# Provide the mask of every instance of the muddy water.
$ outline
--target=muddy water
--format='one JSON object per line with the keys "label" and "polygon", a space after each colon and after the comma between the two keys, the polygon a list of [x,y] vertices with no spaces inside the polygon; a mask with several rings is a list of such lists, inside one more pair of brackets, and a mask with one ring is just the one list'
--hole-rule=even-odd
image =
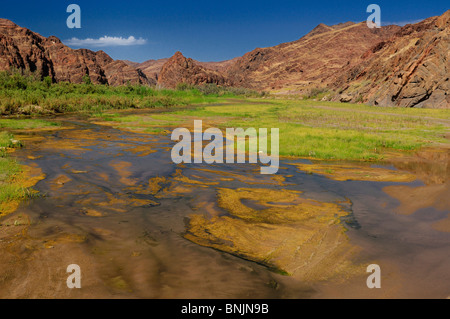
{"label": "muddy water", "polygon": [[[450,210],[448,206],[436,203],[449,196],[447,187],[442,191],[444,195],[417,207],[409,214],[402,214],[400,207],[409,201],[422,202],[420,188],[427,187],[422,180],[400,183],[364,181],[339,181],[320,174],[304,173],[292,164],[309,164],[304,160],[282,161],[278,178],[259,175],[259,167],[251,165],[200,165],[178,166],[171,163],[170,150],[173,144],[168,137],[132,133],[79,121],[63,121],[65,129],[22,135],[27,147],[16,155],[26,164],[38,166],[47,177],[35,186],[44,196],[23,203],[15,213],[2,220],[0,243],[0,298],[53,298],[329,298],[350,297],[387,298],[410,297],[443,298],[450,296],[450,233],[446,223]],[[244,254],[233,253],[212,244],[208,246],[185,235],[193,215],[221,218],[231,215],[218,203],[217,194],[220,188],[233,189],[261,189],[299,191],[304,199],[321,203],[336,203],[348,214],[341,219],[347,240],[345,258],[355,267],[324,280],[296,275],[284,276]],[[382,270],[382,289],[371,290],[366,287],[367,274],[361,270],[374,263],[379,264]],[[68,290],[66,267],[71,264],[79,264],[82,272],[82,289]],[[410,187],[417,196],[406,200],[389,192],[390,187]],[[329,262],[321,261],[320,269],[340,267],[344,262],[335,256]],[[255,211],[263,209],[262,203],[245,197],[241,203]],[[290,203],[278,203],[278,208]]]}

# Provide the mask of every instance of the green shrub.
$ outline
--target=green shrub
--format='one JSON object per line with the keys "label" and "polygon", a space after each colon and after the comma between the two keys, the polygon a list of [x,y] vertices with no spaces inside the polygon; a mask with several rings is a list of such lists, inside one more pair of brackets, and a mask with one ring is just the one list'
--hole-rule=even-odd
{"label": "green shrub", "polygon": [[154,108],[166,108],[174,106],[212,102],[218,97],[233,97],[237,96],[254,97],[261,97],[262,93],[243,88],[223,87],[213,84],[194,86],[183,83],[179,84],[175,90],[163,89],[140,85],[133,85],[129,82],[126,86],[111,87],[107,85],[92,85],[89,75],[84,75],[82,84],[77,84],[65,82],[53,83],[52,78],[48,76],[42,78],[38,73],[21,72],[14,70],[0,72],[0,113],[5,116],[22,112],[40,112],[44,113],[53,112],[59,113],[80,111],[89,112],[101,109]]}
{"label": "green shrub", "polygon": [[176,90],[179,91],[186,91],[190,90],[194,88],[195,87],[186,83],[179,83],[178,85],[177,83]]}
{"label": "green shrub", "polygon": [[82,79],[83,83],[87,85],[91,85],[92,83],[89,75],[87,74],[85,75],[84,75]]}
{"label": "green shrub", "polygon": [[324,97],[328,92],[329,91],[325,88],[311,88],[303,97],[303,99],[316,99]]}
{"label": "green shrub", "polygon": [[48,88],[46,89],[50,88],[53,82],[51,77],[47,76],[48,77],[45,77],[43,81],[44,87]]}

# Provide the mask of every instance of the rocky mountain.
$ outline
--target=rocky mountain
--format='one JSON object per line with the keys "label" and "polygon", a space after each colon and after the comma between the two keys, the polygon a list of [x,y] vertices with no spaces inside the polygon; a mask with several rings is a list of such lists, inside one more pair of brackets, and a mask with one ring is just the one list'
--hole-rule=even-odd
{"label": "rocky mountain", "polygon": [[333,77],[345,67],[356,65],[361,61],[361,57],[365,52],[378,43],[389,39],[394,33],[399,31],[400,27],[390,26],[379,29],[369,29],[365,23],[349,23],[330,26],[320,24],[308,34],[297,41],[286,43],[273,47],[256,49],[246,54],[235,62],[228,70],[227,75],[236,85],[261,90],[301,91],[311,87],[325,87]]}
{"label": "rocky mountain", "polygon": [[153,60],[149,60],[142,63],[137,63],[129,61],[124,61],[127,65],[131,66],[134,68],[139,69],[146,75],[148,79],[151,79],[157,83],[159,75],[163,66],[169,59],[170,58],[165,58],[163,59]]}
{"label": "rocky mountain", "polygon": [[173,88],[179,83],[198,85],[210,83],[227,86],[243,87],[261,91],[265,90],[279,94],[302,93],[318,88],[331,92],[327,98],[347,102],[363,102],[374,105],[389,106],[450,108],[450,86],[449,82],[450,66],[450,10],[440,16],[427,19],[419,23],[402,27],[392,26],[370,29],[366,24],[349,22],[331,26],[320,24],[309,33],[298,40],[266,48],[258,48],[238,58],[220,62],[201,62],[185,57],[179,51],[171,58],[136,63],[129,61],[115,61],[103,51],[94,52],[86,49],[74,50],[66,46],[56,37],[45,38],[8,20],[0,19],[0,70],[12,68],[25,69],[52,77],[54,81],[65,81],[80,83],[87,73],[93,82],[114,85],[137,83]]}
{"label": "rocky mountain", "polygon": [[231,66],[235,64],[238,59],[240,59],[240,57],[236,57],[236,58],[229,60],[222,61],[218,62],[204,62],[194,61],[200,65],[208,69],[211,69],[226,74],[226,73]]}
{"label": "rocky mountain", "polygon": [[[124,60],[127,65],[140,69],[149,79],[153,79],[157,81],[160,73],[164,65],[169,59],[168,57],[163,59],[153,60],[149,60],[142,63],[138,63],[130,61]],[[202,62],[195,60],[191,60],[196,64],[204,68],[225,74],[227,70],[238,58],[233,58],[235,59],[216,62]]]}
{"label": "rocky mountain", "polygon": [[66,46],[57,38],[53,36],[47,38],[40,35],[25,28],[20,27],[8,20],[4,19],[0,19],[0,70],[7,70],[14,68],[39,73],[42,77],[49,76],[56,82],[66,81],[74,83],[82,83],[84,75],[89,75],[92,82],[96,84],[123,85],[129,83],[138,84],[155,84],[155,82],[148,79],[141,71],[129,66],[121,61],[115,61],[103,51],[96,52],[84,49],[74,50]]}
{"label": "rocky mountain", "polygon": [[430,18],[413,25],[407,25],[397,32],[389,39],[379,43],[364,54],[361,61],[358,65],[345,68],[332,86],[337,89],[342,88],[341,92],[345,95],[348,101],[355,101],[359,99],[374,105],[412,107],[443,108],[450,108],[450,10],[441,16]]}
{"label": "rocky mountain", "polygon": [[[190,61],[203,69],[190,68],[189,73],[182,68],[176,68],[159,83],[167,83],[167,78],[172,78],[170,86],[174,87],[176,81],[198,83],[196,76],[204,78],[205,72],[215,71],[215,79],[210,82],[281,93],[302,93],[312,89],[319,88],[335,92],[329,98],[346,102],[363,102],[374,105],[412,107],[450,108],[449,71],[450,67],[449,10],[441,16],[429,18],[419,23],[402,27],[396,26],[388,26],[377,29],[369,29],[365,22],[356,24],[351,22],[330,26],[321,23],[307,35],[296,41],[272,47],[255,49],[242,57],[227,61],[214,63],[204,63],[192,60]],[[176,70],[180,70],[185,73],[176,78]],[[198,69],[201,74],[196,74]]]}
{"label": "rocky mountain", "polygon": [[176,52],[174,56],[169,59],[163,66],[158,77],[158,84],[167,88],[175,88],[177,84],[182,83],[193,85],[199,85],[211,83],[226,86],[231,86],[232,82],[219,72],[211,69],[208,69],[194,61],[193,59],[184,57],[181,52]]}
{"label": "rocky mountain", "polygon": [[[140,64],[126,61],[131,66],[141,69],[148,78],[157,80],[160,85],[171,87],[175,87],[178,80],[191,84],[206,83],[222,83],[259,90],[270,90],[299,91],[315,86],[327,86],[327,81],[345,66],[357,64],[363,53],[381,41],[386,40],[401,28],[396,26],[385,27],[380,30],[376,29],[369,29],[365,23],[356,24],[349,22],[333,26],[319,25],[304,37],[299,40],[269,48],[257,49],[241,57],[221,62],[202,62],[184,58],[180,52],[170,59],[150,60]],[[166,64],[172,64],[172,67],[166,66],[172,71],[161,73]],[[160,73],[164,75],[163,79],[159,79]],[[177,74],[177,70],[184,74]],[[179,67],[173,68],[173,64]]]}

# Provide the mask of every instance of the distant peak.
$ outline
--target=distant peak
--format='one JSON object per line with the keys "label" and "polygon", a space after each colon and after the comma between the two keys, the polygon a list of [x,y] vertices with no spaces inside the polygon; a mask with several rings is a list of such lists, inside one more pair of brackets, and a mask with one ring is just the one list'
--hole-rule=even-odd
{"label": "distant peak", "polygon": [[444,27],[450,23],[450,10],[447,10],[445,13],[437,18],[436,25],[439,27]]}
{"label": "distant peak", "polygon": [[349,22],[341,23],[337,24],[332,26],[333,29],[340,29],[351,26],[357,24],[351,21],[347,21]]}
{"label": "distant peak", "polygon": [[307,35],[312,36],[320,34],[331,31],[334,29],[323,23],[321,23],[315,27],[315,28]]}
{"label": "distant peak", "polygon": [[174,55],[173,57],[178,58],[184,58],[184,55],[179,51],[177,51]]}
{"label": "distant peak", "polygon": [[50,42],[51,41],[55,43],[62,43],[60,39],[58,37],[54,36],[50,36],[47,38]]}
{"label": "distant peak", "polygon": [[18,26],[15,23],[7,19],[0,18],[0,26]]}

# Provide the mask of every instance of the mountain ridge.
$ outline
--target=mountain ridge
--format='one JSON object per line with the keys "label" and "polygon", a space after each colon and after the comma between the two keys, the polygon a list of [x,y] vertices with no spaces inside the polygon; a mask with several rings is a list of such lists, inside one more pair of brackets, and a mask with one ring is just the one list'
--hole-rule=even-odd
{"label": "mountain ridge", "polygon": [[328,92],[323,98],[348,102],[362,102],[373,105],[412,107],[427,107],[450,108],[449,87],[450,53],[450,9],[442,15],[429,18],[415,24],[406,25],[402,27],[394,25],[371,29],[364,23],[346,22],[331,26],[321,23],[304,36],[296,40],[271,47],[257,48],[240,57],[218,62],[201,62],[185,57],[178,51],[170,58],[151,60],[140,63],[112,59],[105,52],[82,49],[74,50],[64,45],[58,38],[51,36],[46,38],[6,19],[0,19],[0,70],[15,68],[38,72],[43,76],[51,76],[54,81],[82,82],[85,75],[89,75],[93,83],[116,85],[133,84],[156,85],[173,89],[180,83],[199,85],[213,83],[218,85],[242,87],[260,91],[269,91],[276,94],[300,94],[317,89]]}
{"label": "mountain ridge", "polygon": [[88,75],[92,83],[98,84],[121,85],[129,83],[150,85],[156,83],[147,78],[141,71],[133,68],[121,61],[114,60],[102,50],[96,52],[86,49],[72,49],[62,43],[60,39],[54,36],[45,37],[26,28],[22,28],[11,21],[6,19],[0,19],[0,70],[8,70],[12,68],[38,73],[42,77],[50,76],[54,82],[63,82],[82,83],[84,76]]}
{"label": "mountain ridge", "polygon": [[342,93],[348,95],[351,102],[363,96],[364,102],[373,105],[438,108],[450,108],[450,84],[449,80],[450,68],[450,9],[442,15],[430,18],[415,24],[406,25],[387,41],[380,43],[364,54],[361,64],[351,67],[347,67],[335,81],[334,88],[343,88]]}

